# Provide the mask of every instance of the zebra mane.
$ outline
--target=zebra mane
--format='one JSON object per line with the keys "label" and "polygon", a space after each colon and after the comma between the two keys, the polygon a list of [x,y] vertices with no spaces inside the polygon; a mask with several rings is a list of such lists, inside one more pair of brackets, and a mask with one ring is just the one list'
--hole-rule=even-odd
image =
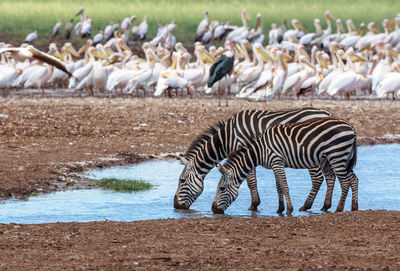
{"label": "zebra mane", "polygon": [[241,145],[239,148],[228,154],[227,159],[227,160],[224,165],[225,166],[229,167],[227,168],[232,168],[231,165],[234,164],[237,159],[242,156],[243,152],[244,153],[261,138],[264,134],[259,132],[254,135],[248,138],[249,140],[246,145]]}
{"label": "zebra mane", "polygon": [[225,126],[225,122],[224,121],[220,121],[210,126],[197,137],[192,143],[189,147],[184,155],[184,157],[192,157],[196,155],[196,152],[203,148],[206,142],[208,142],[213,136],[217,135],[218,131],[219,131]]}

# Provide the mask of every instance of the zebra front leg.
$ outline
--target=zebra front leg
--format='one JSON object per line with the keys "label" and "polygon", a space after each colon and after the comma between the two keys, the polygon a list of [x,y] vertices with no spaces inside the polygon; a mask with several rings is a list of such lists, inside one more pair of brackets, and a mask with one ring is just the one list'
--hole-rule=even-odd
{"label": "zebra front leg", "polygon": [[311,208],[313,203],[322,183],[324,178],[322,172],[320,168],[316,168],[312,169],[308,169],[311,177],[312,183],[312,188],[304,204],[299,210],[300,211],[305,211]]}
{"label": "zebra front leg", "polygon": [[278,208],[277,213],[280,214],[284,211],[285,206],[284,205],[284,199],[281,185],[279,181],[279,179],[275,178],[276,180],[276,185],[278,196],[278,200],[279,204]]}
{"label": "zebra front leg", "polygon": [[281,186],[281,188],[286,199],[287,210],[286,213],[289,217],[290,216],[293,210],[293,206],[290,198],[289,189],[287,183],[286,176],[285,172],[284,167],[280,162],[279,164],[275,164],[272,168],[273,171],[277,182],[279,182]]}
{"label": "zebra front leg", "polygon": [[259,193],[258,193],[256,176],[256,172],[255,168],[254,168],[247,177],[247,183],[250,190],[252,203],[251,204],[248,210],[253,211],[257,211],[257,208],[260,203]]}
{"label": "zebra front leg", "polygon": [[334,188],[335,180],[336,176],[331,166],[328,171],[328,172],[325,173],[325,177],[327,186],[327,189],[325,198],[324,205],[321,210],[325,212],[329,209],[331,208],[332,198]]}

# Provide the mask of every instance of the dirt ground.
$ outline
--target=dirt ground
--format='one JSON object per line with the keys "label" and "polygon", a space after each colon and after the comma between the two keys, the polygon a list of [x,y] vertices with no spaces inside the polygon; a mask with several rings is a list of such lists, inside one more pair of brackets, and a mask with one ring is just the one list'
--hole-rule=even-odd
{"label": "dirt ground", "polygon": [[[318,216],[285,218],[273,217],[241,219],[213,218],[176,220],[172,219],[121,223],[117,222],[61,223],[33,225],[0,224],[0,270],[85,270],[89,269],[112,270],[135,269],[232,269],[311,270],[315,269],[384,270],[400,270],[400,213],[384,211],[361,211]],[[91,181],[78,178],[76,174],[87,169],[134,163],[160,157],[173,157],[178,153],[184,152],[197,135],[210,124],[226,118],[243,109],[252,108],[274,110],[308,106],[308,101],[277,100],[267,104],[229,99],[229,107],[218,107],[217,100],[205,97],[183,98],[89,97],[47,90],[47,94],[8,95],[0,99],[0,196],[4,199],[15,197],[21,198],[58,190],[91,187]],[[400,142],[400,103],[396,101],[379,101],[367,100],[339,101],[317,100],[312,106],[326,109],[353,124],[357,132],[359,145]]]}

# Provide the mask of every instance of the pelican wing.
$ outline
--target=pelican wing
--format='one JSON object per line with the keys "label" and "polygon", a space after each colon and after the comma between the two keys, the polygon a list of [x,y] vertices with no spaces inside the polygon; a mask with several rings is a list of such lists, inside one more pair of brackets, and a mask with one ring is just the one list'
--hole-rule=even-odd
{"label": "pelican wing", "polygon": [[28,50],[32,53],[33,57],[44,62],[57,68],[68,74],[69,77],[72,77],[72,73],[68,71],[64,63],[55,57],[54,57],[35,48],[32,48]]}

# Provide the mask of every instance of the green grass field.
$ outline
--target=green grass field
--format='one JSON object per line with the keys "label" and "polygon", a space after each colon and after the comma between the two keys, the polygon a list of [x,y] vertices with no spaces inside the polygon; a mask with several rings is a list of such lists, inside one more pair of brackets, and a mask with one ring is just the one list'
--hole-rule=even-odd
{"label": "green grass field", "polygon": [[[204,10],[208,10],[212,18],[224,22],[229,21],[233,24],[241,24],[240,12],[242,8],[246,8],[251,17],[250,27],[255,25],[255,17],[258,12],[262,14],[262,21],[266,34],[270,27],[272,22],[279,23],[285,18],[289,20],[296,18],[310,31],[314,31],[313,19],[319,17],[325,26],[324,10],[330,10],[335,17],[345,20],[351,17],[357,26],[362,22],[376,21],[380,28],[383,18],[393,18],[400,10],[400,0],[382,0],[378,1],[366,0],[334,0],[330,1],[304,0],[291,1],[285,0],[270,0],[266,1],[256,0],[227,1],[185,0],[163,0],[159,1],[153,0],[144,1],[124,0],[113,1],[111,6],[109,0],[71,0],[67,2],[59,0],[20,0],[6,1],[2,0],[0,4],[0,8],[3,12],[0,18],[0,38],[3,42],[5,38],[14,43],[22,42],[27,33],[37,30],[42,43],[49,43],[54,24],[60,19],[64,19],[64,24],[71,19],[80,7],[85,7],[87,15],[93,20],[94,28],[93,35],[112,21],[133,15],[138,17],[136,23],[140,23],[144,15],[148,14],[149,29],[148,38],[153,37],[157,30],[157,19],[161,19],[165,24],[174,20],[179,24],[175,32],[177,39],[186,43],[192,40],[198,23],[203,17]],[[76,16],[75,23],[80,19]]]}

